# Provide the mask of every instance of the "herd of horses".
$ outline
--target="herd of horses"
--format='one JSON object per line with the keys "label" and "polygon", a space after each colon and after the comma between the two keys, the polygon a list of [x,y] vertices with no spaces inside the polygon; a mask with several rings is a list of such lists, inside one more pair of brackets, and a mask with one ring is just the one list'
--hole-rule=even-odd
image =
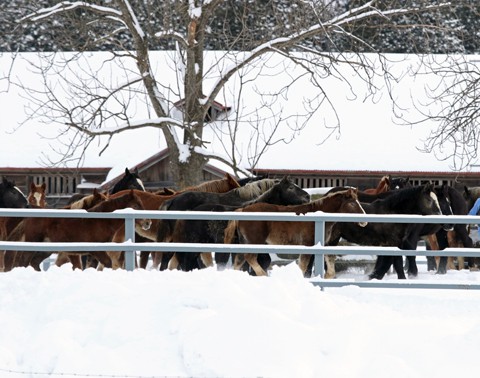
{"label": "herd of horses", "polygon": [[[147,192],[137,173],[126,169],[123,178],[107,193],[94,192],[90,195],[73,195],[65,209],[84,209],[89,212],[111,212],[118,209],[131,208],[141,210],[188,211],[287,212],[299,215],[319,211],[330,213],[448,215],[466,215],[476,199],[480,196],[480,187],[466,187],[463,193],[448,185],[435,186],[429,183],[412,187],[408,177],[383,176],[376,187],[362,191],[351,187],[334,187],[319,199],[311,200],[310,195],[286,177],[280,180],[261,178],[237,180],[227,173],[224,178],[210,181],[178,191],[167,188],[156,192]],[[152,242],[299,245],[312,246],[314,242],[314,222],[274,221],[137,219],[135,224],[136,242]],[[405,250],[415,250],[420,239],[425,239],[429,248],[441,250],[447,247],[473,247],[467,225],[357,222],[327,222],[325,229],[325,243],[331,247],[342,241],[368,246],[393,246]],[[124,242],[124,219],[38,218],[0,217],[0,239],[8,241],[37,242]],[[152,269],[177,269],[188,271],[216,265],[218,269],[225,269],[231,258],[233,268],[247,271],[256,276],[266,275],[271,264],[271,256],[259,249],[258,253],[189,253],[141,252],[136,266],[145,269],[151,257]],[[87,252],[58,252],[56,264],[61,265],[70,262],[75,270],[89,267],[118,269],[124,266],[124,253],[103,251]],[[13,183],[4,178],[0,184],[0,208],[47,208],[45,186],[32,184],[27,197]],[[0,250],[0,271],[9,271],[16,267],[30,266],[39,271],[42,261],[52,254],[44,252]],[[393,265],[399,279],[406,279],[402,256],[378,256],[369,279],[382,279]],[[297,259],[304,276],[311,277],[313,267],[313,256],[303,254]],[[447,270],[448,257],[439,252],[439,260],[430,262],[429,267],[444,275]],[[415,256],[406,256],[407,275],[412,278],[418,274]],[[335,278],[335,256],[326,256],[326,278]],[[475,260],[468,258],[468,268],[475,269]],[[458,261],[459,269],[464,267],[463,261]]]}

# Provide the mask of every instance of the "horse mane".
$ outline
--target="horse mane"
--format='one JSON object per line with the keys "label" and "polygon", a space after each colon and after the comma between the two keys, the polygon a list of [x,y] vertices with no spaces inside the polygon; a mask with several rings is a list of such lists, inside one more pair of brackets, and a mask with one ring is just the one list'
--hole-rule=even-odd
{"label": "horse mane", "polygon": [[73,209],[88,209],[98,204],[97,201],[105,200],[109,197],[108,196],[97,191],[97,189],[94,189],[93,194],[85,196],[82,198],[68,205],[66,208]]}
{"label": "horse mane", "polygon": [[243,200],[250,200],[260,196],[268,190],[272,188],[275,184],[279,182],[278,180],[274,179],[264,179],[256,181],[245,184],[245,186],[234,189],[231,190]]}
{"label": "horse mane", "polygon": [[216,193],[226,192],[235,188],[239,188],[240,184],[230,174],[226,173],[224,178],[215,180],[211,180],[200,184],[195,186],[191,186],[183,189],[181,192],[191,191],[210,192],[218,192]]}
{"label": "horse mane", "polygon": [[402,203],[406,200],[410,202],[412,198],[412,196],[418,192],[425,190],[425,188],[429,186],[432,191],[434,190],[433,184],[428,183],[427,184],[418,186],[404,188],[392,191],[390,195],[384,198],[375,200],[373,203],[380,200],[382,201],[390,207],[394,207],[394,206]]}
{"label": "horse mane", "polygon": [[92,212],[105,212],[112,211],[119,208],[136,196],[132,188],[131,190],[126,190],[126,192],[120,196],[114,197],[109,196],[107,199],[92,207],[86,210]]}

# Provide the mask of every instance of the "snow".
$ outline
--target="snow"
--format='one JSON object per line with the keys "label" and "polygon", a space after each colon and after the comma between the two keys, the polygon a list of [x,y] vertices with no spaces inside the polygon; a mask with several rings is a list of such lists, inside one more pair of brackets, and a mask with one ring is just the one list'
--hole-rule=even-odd
{"label": "snow", "polygon": [[[473,376],[480,338],[480,291],[471,290],[363,289],[352,286],[321,290],[304,279],[295,263],[273,268],[269,277],[254,277],[233,270],[217,271],[213,268],[190,272],[137,270],[132,272],[104,270],[72,271],[68,264],[39,273],[29,268],[18,268],[0,275],[0,320],[4,326],[0,330],[0,375],[7,378],[20,376],[219,377],[425,377]],[[424,271],[425,266],[420,265],[420,275],[416,280],[475,283],[480,280],[480,272],[449,271],[447,275],[439,276]],[[364,272],[351,272],[343,274],[366,280]],[[396,274],[385,278],[395,280]]]}

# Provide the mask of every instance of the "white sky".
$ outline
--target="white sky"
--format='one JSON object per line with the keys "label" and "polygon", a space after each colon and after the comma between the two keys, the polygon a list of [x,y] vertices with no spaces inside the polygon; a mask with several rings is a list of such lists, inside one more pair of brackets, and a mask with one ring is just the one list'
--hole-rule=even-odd
{"label": "white sky", "polygon": [[[364,98],[363,86],[354,73],[344,72],[345,76],[355,88],[356,100],[352,101],[352,94],[347,84],[342,84],[332,78],[325,79],[322,83],[337,111],[341,124],[341,133],[320,144],[327,132],[322,125],[334,123],[332,113],[327,111],[312,118],[303,132],[290,144],[277,143],[260,161],[256,167],[275,169],[289,168],[293,169],[344,170],[450,171],[453,166],[453,161],[440,161],[432,154],[425,154],[418,151],[430,130],[428,125],[418,127],[400,126],[394,119],[389,100],[383,88],[372,101]],[[31,167],[44,166],[45,154],[55,159],[52,148],[62,148],[60,140],[69,145],[68,139],[57,139],[56,128],[31,121],[15,132],[11,133],[25,118],[25,107],[28,101],[20,97],[16,87],[10,87],[9,92],[3,92],[6,88],[6,81],[0,81],[0,114],[2,114],[0,167]],[[100,146],[90,146],[83,167],[113,167],[119,172],[144,160],[165,147],[165,143],[159,131],[152,127],[115,136],[109,148],[99,157]],[[301,111],[303,97],[313,97],[312,88],[306,79],[297,82],[277,105],[292,115]],[[404,105],[406,115],[413,111],[408,105],[411,96],[420,93],[428,78],[418,76],[413,78],[406,76],[398,83],[393,95]],[[289,79],[274,60],[268,62],[276,73],[272,76],[260,75],[245,87],[253,92],[254,88],[266,88],[271,91]],[[170,72],[169,81],[171,86],[175,85],[174,75],[168,53],[155,52],[152,56],[157,68],[165,73]],[[218,100],[246,113],[258,106],[258,96],[246,95],[240,103],[234,103],[234,98]],[[40,85],[37,78],[26,68],[25,61],[18,59],[15,74],[31,86]],[[243,166],[250,167],[248,159],[248,142],[252,137],[246,125],[241,138],[236,145],[243,155]],[[205,133],[215,153],[225,155],[218,136],[207,129]],[[9,54],[2,54],[0,58],[0,66],[5,72],[9,67]],[[132,116],[132,121],[143,119],[147,116],[138,109]],[[218,72],[212,74],[210,82],[218,80]],[[234,91],[238,83],[232,82],[229,90]],[[90,56],[88,60],[94,63],[100,58]],[[291,131],[284,129],[285,136],[291,137]],[[404,68],[407,63],[398,63],[397,67]],[[39,134],[49,136],[49,140],[41,138]],[[394,60],[400,61],[402,57],[392,56]],[[32,59],[33,54],[21,58]],[[227,126],[221,126],[224,132]]]}
{"label": "white sky", "polygon": [[[295,264],[273,270],[270,277],[254,277],[230,270],[218,272],[213,268],[190,272],[122,271],[72,271],[69,265],[39,273],[21,267],[0,276],[0,377],[11,378],[22,376],[79,377],[89,376],[136,377],[309,377],[376,378],[474,377],[478,369],[475,363],[480,345],[480,290],[364,289],[350,287],[321,290],[309,284]],[[480,272],[449,271],[447,275],[439,276],[424,272],[425,265],[419,265],[420,275],[415,281],[480,283]],[[363,272],[351,271],[342,278],[367,280]],[[396,280],[396,274],[385,278]]]}

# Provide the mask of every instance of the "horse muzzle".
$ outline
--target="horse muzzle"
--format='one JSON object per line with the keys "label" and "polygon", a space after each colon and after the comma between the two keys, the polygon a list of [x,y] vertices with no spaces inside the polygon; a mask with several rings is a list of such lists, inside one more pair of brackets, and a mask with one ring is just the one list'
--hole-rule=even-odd
{"label": "horse muzzle", "polygon": [[444,230],[448,232],[449,231],[453,231],[454,229],[454,225],[452,224],[443,224],[442,227]]}
{"label": "horse muzzle", "polygon": [[152,224],[152,221],[149,219],[142,219],[140,222],[140,224],[141,228],[145,231],[149,230]]}

